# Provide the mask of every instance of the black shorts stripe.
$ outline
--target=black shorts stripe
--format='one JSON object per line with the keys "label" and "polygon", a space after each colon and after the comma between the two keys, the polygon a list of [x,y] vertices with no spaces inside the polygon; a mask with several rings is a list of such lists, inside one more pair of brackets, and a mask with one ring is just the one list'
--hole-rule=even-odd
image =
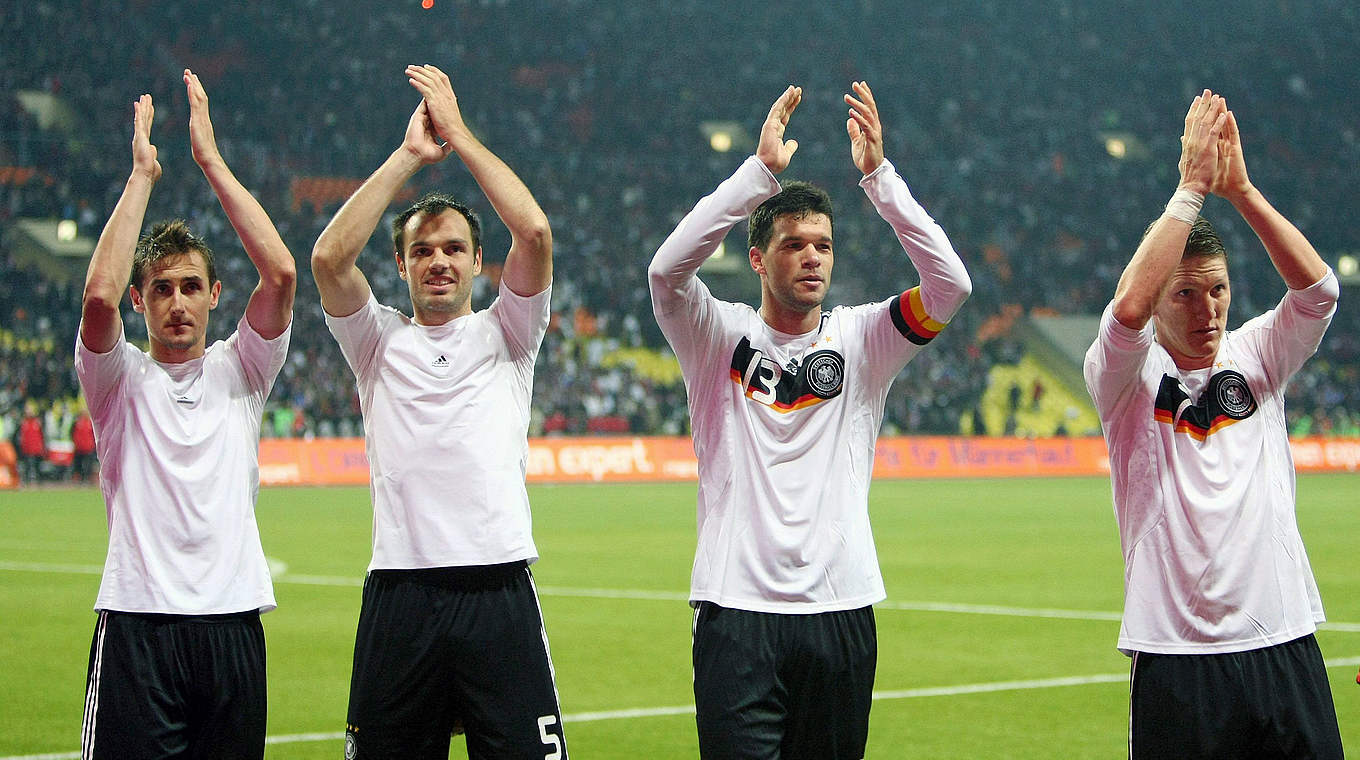
{"label": "black shorts stripe", "polygon": [[103,663],[103,647],[107,624],[107,612],[99,611],[93,643],[92,643],[82,726],[81,749],[81,760],[89,760],[93,757],[95,729],[98,713],[99,682]]}

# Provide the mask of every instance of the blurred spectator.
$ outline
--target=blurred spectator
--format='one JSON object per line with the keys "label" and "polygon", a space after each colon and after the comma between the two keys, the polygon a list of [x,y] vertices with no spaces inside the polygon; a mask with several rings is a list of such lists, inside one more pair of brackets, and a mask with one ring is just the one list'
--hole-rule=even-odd
{"label": "blurred spectator", "polygon": [[[1093,314],[1101,311],[1146,224],[1162,210],[1167,159],[1180,149],[1163,127],[1202,86],[1214,86],[1252,125],[1252,177],[1324,254],[1360,250],[1360,226],[1351,225],[1360,152],[1360,100],[1350,97],[1360,65],[1360,6],[1338,0],[1303,3],[1245,0],[1219,18],[1213,49],[1198,57],[1197,29],[1166,3],[1054,0],[927,5],[853,0],[838,4],[792,3],[779,18],[787,36],[808,40],[803,57],[791,58],[768,37],[769,10],[685,0],[661,4],[592,0],[528,0],[518,3],[442,0],[428,12],[415,3],[360,4],[352,0],[244,4],[82,0],[75,9],[46,3],[6,3],[0,15],[0,242],[20,217],[71,218],[86,235],[103,224],[121,188],[129,93],[152,92],[161,126],[187,121],[187,105],[173,75],[187,66],[203,73],[217,111],[233,121],[221,146],[242,182],[257,191],[291,250],[302,260],[346,193],[316,193],[362,179],[400,137],[395,128],[353,129],[355,113],[375,124],[401,124],[415,103],[397,73],[410,61],[440,63],[471,107],[465,117],[487,144],[518,169],[554,225],[554,325],[540,352],[534,391],[535,433],[685,433],[688,418],[681,383],[623,357],[633,348],[664,364],[667,352],[647,303],[644,267],[676,220],[751,146],[716,153],[700,128],[728,121],[755,131],[771,97],[792,81],[805,87],[796,178],[847,188],[857,179],[844,148],[842,94],[852,79],[866,79],[886,97],[887,152],[967,262],[975,291],[960,315],[893,386],[885,412],[884,433],[956,433],[969,426],[993,362],[1014,360],[1015,342],[993,326],[1034,309]],[[20,267],[8,242],[0,243],[0,406],[76,398],[71,360],[82,283],[47,278]],[[268,406],[280,435],[360,435],[353,376],[326,332],[306,261],[300,261],[293,347]],[[1360,404],[1360,341],[1349,288],[1320,354],[1295,378],[1288,397],[1291,429],[1318,433],[1353,429]],[[885,299],[911,282],[883,282],[884,258],[902,256],[888,228],[854,190],[836,193],[836,283],[827,305]],[[207,238],[237,245],[208,185],[193,172],[167,172],[153,195],[147,219],[181,216]],[[1246,224],[1227,222],[1219,230],[1230,253],[1236,315],[1259,313],[1281,296],[1269,261]],[[361,259],[380,302],[399,305],[405,297],[381,233]],[[30,105],[37,96],[56,96],[78,119],[71,126],[48,125]],[[465,188],[472,181],[460,167],[440,165],[420,179],[421,188]],[[157,128],[162,161],[191,161],[183,130]],[[509,247],[508,232],[493,222],[483,238],[489,276]],[[149,45],[128,45],[128,29],[172,29]],[[223,313],[241,313],[249,287],[223,292]],[[891,42],[866,44],[862,30],[892,28]],[[496,291],[490,279],[474,293],[474,308],[484,308]],[[250,267],[240,251],[221,251],[225,267]],[[234,325],[217,319],[209,340],[224,337]],[[744,229],[730,241],[741,266]],[[224,271],[228,283],[249,273]]]}
{"label": "blurred spectator", "polygon": [[40,480],[42,462],[47,452],[42,421],[38,414],[36,403],[30,402],[25,405],[24,415],[18,430],[18,441],[16,447],[19,463],[20,481],[24,483],[36,483]]}
{"label": "blurred spectator", "polygon": [[78,412],[72,424],[71,433],[73,453],[72,479],[76,482],[89,484],[95,481],[98,470],[98,463],[96,453],[96,444],[91,417],[82,400],[79,406]]}

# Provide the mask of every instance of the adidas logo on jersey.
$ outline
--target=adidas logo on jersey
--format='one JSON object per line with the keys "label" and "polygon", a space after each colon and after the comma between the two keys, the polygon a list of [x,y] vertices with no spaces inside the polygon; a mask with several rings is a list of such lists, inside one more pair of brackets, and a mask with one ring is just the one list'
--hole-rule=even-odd
{"label": "adidas logo on jersey", "polygon": [[450,364],[448,359],[442,354],[432,361],[432,366],[436,368],[447,368]]}

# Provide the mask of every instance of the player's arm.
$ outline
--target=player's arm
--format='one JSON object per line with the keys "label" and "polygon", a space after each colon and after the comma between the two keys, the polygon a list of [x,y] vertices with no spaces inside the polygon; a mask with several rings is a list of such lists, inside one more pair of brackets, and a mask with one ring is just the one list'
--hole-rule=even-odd
{"label": "player's arm", "polygon": [[229,169],[217,146],[206,93],[197,75],[186,69],[183,75],[190,108],[189,130],[193,156],[215,192],[245,251],[257,269],[259,279],[247,304],[246,317],[252,328],[264,338],[273,339],[282,334],[290,324],[297,277],[294,259],[265,210]]}
{"label": "player's arm", "polygon": [[786,168],[798,146],[797,140],[783,140],[789,119],[801,100],[802,88],[789,86],[773,103],[763,124],[756,152],[741,165],[733,176],[721,183],[715,191],[698,202],[661,245],[648,268],[649,282],[655,311],[659,317],[672,312],[684,302],[684,295],[702,263],[716,251],[732,227],[750,215],[759,204],[780,192],[780,186],[774,175]]}
{"label": "player's arm", "polygon": [[511,234],[512,242],[502,274],[505,284],[518,295],[529,296],[544,291],[552,282],[552,235],[547,217],[519,177],[498,157],[482,144],[465,124],[448,76],[433,65],[416,66],[407,66],[406,73],[410,82],[423,96],[436,133],[466,166]]}
{"label": "player's arm", "polygon": [[439,144],[429,117],[426,102],[422,100],[409,119],[403,142],[344,204],[320,235],[313,248],[311,266],[324,310],[332,316],[342,317],[352,315],[366,304],[371,295],[370,285],[357,265],[357,260],[385,211],[408,180],[425,165],[439,162],[449,154],[451,148]]}
{"label": "player's arm", "polygon": [[1180,178],[1177,190],[1165,212],[1149,229],[1120,278],[1112,305],[1114,318],[1121,324],[1133,330],[1141,330],[1150,319],[1182,257],[1187,239],[1204,197],[1213,188],[1218,170],[1218,142],[1227,120],[1226,107],[1221,97],[1206,89],[1192,102],[1185,119],[1179,168]]}
{"label": "player's arm", "polygon": [[123,295],[128,287],[134,253],[152,188],[162,173],[156,150],[149,138],[154,112],[152,97],[145,93],[134,103],[133,158],[132,170],[121,196],[102,232],[90,260],[82,300],[82,318],[80,328],[80,338],[86,348],[96,353],[108,353],[121,337],[122,328],[120,306]]}
{"label": "player's arm", "polygon": [[[905,182],[884,155],[882,123],[872,91],[865,81],[852,82],[852,93],[843,96],[850,109],[846,126],[850,140],[852,161],[864,176],[860,183],[882,217],[890,224],[921,278],[919,294],[904,293],[898,310],[905,321],[900,325],[928,340],[951,318],[971,293],[971,280],[963,263],[944,231],[912,196]],[[920,304],[913,305],[912,298],[920,298]]]}
{"label": "player's arm", "polygon": [[1225,124],[1218,143],[1219,168],[1212,192],[1229,201],[1262,241],[1275,267],[1291,290],[1300,290],[1316,283],[1326,275],[1328,266],[1301,232],[1267,201],[1258,189],[1251,183],[1246,170],[1240,136],[1234,114],[1228,110]]}

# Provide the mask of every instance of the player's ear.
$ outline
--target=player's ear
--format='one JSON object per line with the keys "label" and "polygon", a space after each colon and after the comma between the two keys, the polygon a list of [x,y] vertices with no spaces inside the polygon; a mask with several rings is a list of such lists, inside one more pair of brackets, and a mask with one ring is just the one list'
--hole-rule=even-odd
{"label": "player's ear", "polygon": [[404,257],[401,251],[394,251],[394,255],[399,275],[402,280],[407,280],[407,275],[405,265]]}
{"label": "player's ear", "polygon": [[474,256],[473,275],[476,276],[480,275],[482,270],[482,257],[483,251],[481,246],[478,246],[475,251]]}
{"label": "player's ear", "polygon": [[759,247],[752,246],[748,252],[748,257],[751,267],[757,274],[765,274],[765,269],[763,261],[763,252]]}
{"label": "player's ear", "polygon": [[221,279],[212,284],[210,291],[210,310],[214,309],[218,306],[222,286]]}
{"label": "player's ear", "polygon": [[145,306],[144,301],[137,287],[129,285],[129,293],[133,306],[135,312],[140,313],[145,313]]}

